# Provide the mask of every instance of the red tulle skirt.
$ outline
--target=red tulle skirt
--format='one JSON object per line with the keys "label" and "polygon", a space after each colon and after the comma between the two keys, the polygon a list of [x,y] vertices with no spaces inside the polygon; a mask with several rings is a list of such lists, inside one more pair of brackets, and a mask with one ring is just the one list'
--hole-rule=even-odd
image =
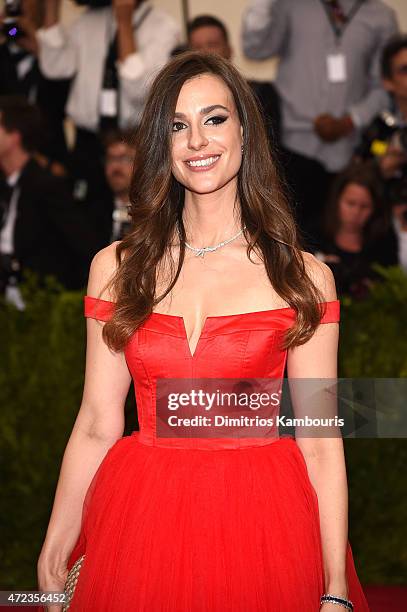
{"label": "red tulle skirt", "polygon": [[[317,497],[309,479],[305,461],[299,448],[293,438],[283,438],[264,446],[222,450],[181,449],[148,446],[139,442],[135,433],[115,443],[108,452],[93,479],[85,499],[81,535],[70,557],[68,568],[84,553],[85,557],[69,612],[317,612],[320,608],[320,597],[324,591],[321,543]],[[348,543],[347,572],[350,599],[354,602],[355,612],[365,612],[369,609],[355,570],[351,549]]]}

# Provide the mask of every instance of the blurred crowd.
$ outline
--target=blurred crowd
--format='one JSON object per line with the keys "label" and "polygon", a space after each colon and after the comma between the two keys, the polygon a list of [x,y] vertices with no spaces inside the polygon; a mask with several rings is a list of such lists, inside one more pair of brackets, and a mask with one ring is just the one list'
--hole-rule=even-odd
{"label": "blurred crowd", "polygon": [[[188,23],[185,41],[177,23],[150,0],[76,0],[84,9],[70,27],[61,22],[61,0],[6,0],[0,26],[0,293],[22,310],[25,306],[19,288],[26,270],[33,270],[41,279],[53,274],[68,290],[85,287],[90,263],[96,251],[123,237],[130,227],[129,208],[134,155],[134,135],[153,76],[174,55],[190,49],[215,53],[231,61],[235,60],[227,25],[212,15],[199,15]],[[362,300],[379,277],[372,264],[399,265],[407,272],[407,36],[400,33],[395,12],[381,0],[248,0],[241,20],[241,47],[247,59],[279,58],[275,80],[250,81],[265,122],[272,150],[287,188],[305,247],[333,269],[339,294]],[[67,125],[73,127],[74,143],[67,143]]]}

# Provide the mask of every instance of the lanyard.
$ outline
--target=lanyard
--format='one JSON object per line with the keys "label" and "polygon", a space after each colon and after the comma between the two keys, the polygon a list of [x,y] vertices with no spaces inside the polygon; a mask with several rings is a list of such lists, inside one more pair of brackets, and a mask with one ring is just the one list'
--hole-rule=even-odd
{"label": "lanyard", "polygon": [[[363,4],[364,0],[355,0],[355,1],[348,14],[343,14],[343,22],[340,26],[335,20],[332,11],[334,7],[331,0],[319,0],[321,1],[326,12],[327,16],[335,35],[337,42],[342,37],[346,28],[350,23],[357,13]],[[336,3],[339,7],[337,0]]]}

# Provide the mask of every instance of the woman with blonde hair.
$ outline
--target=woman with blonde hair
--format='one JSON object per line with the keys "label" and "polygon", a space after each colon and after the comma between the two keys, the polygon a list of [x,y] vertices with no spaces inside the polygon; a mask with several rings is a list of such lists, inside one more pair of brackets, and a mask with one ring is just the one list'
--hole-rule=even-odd
{"label": "woman with blonde hair", "polygon": [[[197,437],[185,418],[182,433],[173,428],[161,400],[167,389],[192,392],[195,382],[227,386],[230,380],[250,379],[252,388],[262,380],[282,380],[286,364],[289,378],[336,378],[339,306],[330,269],[300,249],[295,223],[279,182],[257,104],[243,78],[229,62],[211,55],[188,53],[176,57],[155,77],[137,134],[135,168],[131,194],[132,229],[126,237],[98,252],[91,265],[85,307],[88,334],[84,393],[80,409],[65,452],[50,522],[38,563],[39,588],[61,591],[67,579],[70,611],[216,612],[225,611],[337,612],[339,608],[364,612],[369,609],[356,573],[347,534],[347,489],[342,437],[282,437],[239,429],[236,435],[209,435],[202,426]],[[124,404],[132,378],[135,385],[140,430],[124,438]],[[195,416],[212,416],[198,405]]]}

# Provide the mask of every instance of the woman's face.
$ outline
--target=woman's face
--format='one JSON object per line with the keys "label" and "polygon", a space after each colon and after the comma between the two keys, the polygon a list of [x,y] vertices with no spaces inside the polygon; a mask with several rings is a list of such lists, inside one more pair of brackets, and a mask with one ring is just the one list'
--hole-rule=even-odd
{"label": "woman's face", "polygon": [[241,164],[242,130],[236,107],[231,92],[221,79],[215,76],[205,74],[187,81],[182,87],[177,101],[172,134],[172,170],[174,177],[192,193],[207,194],[215,192],[235,181]]}
{"label": "woman's face", "polygon": [[364,187],[355,183],[349,183],[342,192],[339,200],[338,211],[340,224],[344,228],[355,231],[359,230],[362,231],[368,220],[371,216],[373,212],[374,206],[372,198],[368,190]]}

